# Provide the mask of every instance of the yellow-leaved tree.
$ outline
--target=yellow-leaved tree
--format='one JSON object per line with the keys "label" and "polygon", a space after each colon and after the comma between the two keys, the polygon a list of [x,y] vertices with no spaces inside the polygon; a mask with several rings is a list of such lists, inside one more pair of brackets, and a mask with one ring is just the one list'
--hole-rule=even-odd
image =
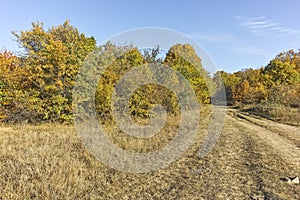
{"label": "yellow-leaved tree", "polygon": [[28,102],[28,108],[30,112],[28,112],[27,120],[34,122],[43,120],[48,121],[60,121],[58,122],[70,121],[73,119],[72,112],[72,90],[79,67],[85,59],[88,54],[94,50],[97,41],[92,37],[87,37],[71,25],[68,20],[62,25],[54,26],[47,30],[45,30],[42,23],[32,23],[32,29],[13,33],[16,37],[19,44],[23,49],[21,58],[22,62],[22,67],[25,72],[25,77],[27,84],[19,88],[24,94],[22,98]]}

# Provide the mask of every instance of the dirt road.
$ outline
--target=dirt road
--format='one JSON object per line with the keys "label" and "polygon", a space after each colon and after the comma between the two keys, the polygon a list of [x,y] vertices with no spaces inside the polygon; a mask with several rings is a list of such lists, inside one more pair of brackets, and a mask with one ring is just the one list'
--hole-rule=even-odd
{"label": "dirt road", "polygon": [[[220,177],[227,177],[222,185],[229,188],[239,188],[231,194],[233,194],[232,198],[235,199],[245,198],[254,194],[263,196],[267,199],[300,199],[300,187],[295,185],[294,186],[288,185],[284,182],[280,181],[285,176],[300,176],[300,127],[296,127],[284,124],[277,123],[272,121],[255,116],[251,116],[233,109],[228,109],[224,128],[218,144],[214,149],[208,162],[209,164],[213,160],[221,165],[219,171],[225,166],[225,171],[220,173]],[[223,196],[221,194],[220,198],[227,197],[230,192]],[[221,161],[216,160],[216,155],[221,155],[218,156]],[[240,195],[237,191],[241,191]]]}
{"label": "dirt road", "polygon": [[257,118],[256,116],[250,116],[242,113],[236,110],[230,109],[228,111],[228,117],[236,120],[239,124],[252,131],[252,133],[256,135],[270,147],[275,152],[289,163],[295,165],[296,167],[300,167],[300,127],[293,126],[285,124],[277,123],[273,121],[261,118]]}

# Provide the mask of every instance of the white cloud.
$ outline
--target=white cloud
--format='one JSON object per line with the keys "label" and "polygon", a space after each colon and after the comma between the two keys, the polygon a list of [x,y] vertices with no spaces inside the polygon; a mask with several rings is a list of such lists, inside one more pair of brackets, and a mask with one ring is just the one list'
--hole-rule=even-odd
{"label": "white cloud", "polygon": [[254,33],[261,35],[265,35],[282,36],[299,36],[300,34],[300,30],[287,28],[283,26],[279,23],[279,21],[273,19],[269,19],[265,17],[261,16],[262,17],[237,17],[237,19],[241,21],[241,26],[249,30]]}

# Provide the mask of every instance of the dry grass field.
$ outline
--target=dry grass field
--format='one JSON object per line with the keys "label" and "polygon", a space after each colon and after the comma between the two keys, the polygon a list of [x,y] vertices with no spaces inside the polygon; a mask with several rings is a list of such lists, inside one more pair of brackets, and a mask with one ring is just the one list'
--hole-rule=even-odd
{"label": "dry grass field", "polygon": [[[290,184],[280,180],[287,176],[300,176],[300,129],[296,126],[285,125],[259,118],[244,115],[235,110],[227,110],[226,122],[221,135],[213,150],[203,159],[197,158],[197,153],[205,136],[210,117],[209,109],[203,109],[200,127],[194,142],[181,158],[165,168],[153,172],[138,174],[132,174],[118,171],[110,168],[97,161],[87,150],[78,136],[73,126],[67,125],[47,124],[36,126],[30,125],[0,126],[0,199],[252,199],[257,195],[269,199],[300,199],[300,184]],[[129,145],[124,143],[122,147],[139,151],[133,148],[138,141],[134,141]],[[167,139],[160,141],[167,143]],[[157,140],[162,138],[157,136]]]}

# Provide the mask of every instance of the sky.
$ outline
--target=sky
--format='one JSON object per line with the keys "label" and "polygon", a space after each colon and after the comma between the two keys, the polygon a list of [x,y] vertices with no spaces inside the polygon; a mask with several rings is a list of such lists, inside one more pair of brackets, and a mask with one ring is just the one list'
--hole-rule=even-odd
{"label": "sky", "polygon": [[114,35],[131,29],[147,27],[155,27],[171,29],[179,32],[191,38],[201,45],[219,70],[224,70],[228,72],[232,72],[247,68],[259,68],[265,65],[280,52],[292,49],[296,50],[300,49],[300,0],[253,0],[249,1],[231,0],[205,0],[183,1],[171,0],[155,0],[147,1],[137,0],[81,1],[43,0],[11,1],[0,0],[0,45],[0,49],[7,49],[15,52],[19,51],[17,42],[11,32],[31,29],[31,22],[43,22],[46,29],[62,24],[67,18],[73,26],[86,35],[96,37],[98,46]]}

